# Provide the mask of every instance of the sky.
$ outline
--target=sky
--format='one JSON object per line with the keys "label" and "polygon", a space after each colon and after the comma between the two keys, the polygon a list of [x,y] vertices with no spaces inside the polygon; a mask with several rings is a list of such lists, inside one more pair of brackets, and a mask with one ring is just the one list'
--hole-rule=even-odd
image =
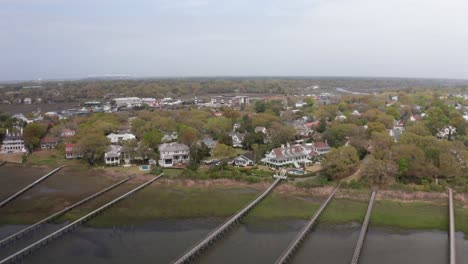
{"label": "sky", "polygon": [[242,76],[342,76],[451,78],[468,79],[468,1],[463,0],[236,0],[9,0],[0,0],[0,80],[20,80],[78,78],[100,75],[127,75],[138,77]]}

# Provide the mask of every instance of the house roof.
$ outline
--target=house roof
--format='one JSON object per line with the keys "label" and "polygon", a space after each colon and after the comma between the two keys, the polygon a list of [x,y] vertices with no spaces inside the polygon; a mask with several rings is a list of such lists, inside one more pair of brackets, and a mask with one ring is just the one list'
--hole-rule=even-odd
{"label": "house roof", "polygon": [[45,137],[41,139],[40,142],[41,143],[56,143],[58,142],[58,138],[54,137]]}
{"label": "house roof", "polygon": [[315,148],[330,148],[330,147],[327,143],[323,142],[315,142],[314,144]]}
{"label": "house roof", "polygon": [[182,151],[188,151],[189,149],[189,147],[187,145],[178,143],[165,143],[160,145],[159,144],[158,148],[160,152],[165,152]]}
{"label": "house roof", "polygon": [[247,152],[243,154],[238,156],[239,157],[237,158],[242,157],[251,161],[254,161],[255,157],[254,159],[254,153],[252,152]]}
{"label": "house roof", "polygon": [[298,145],[294,145],[292,146],[288,146],[290,147],[285,146],[278,148],[276,148],[272,150],[275,155],[277,158],[288,157],[292,157],[304,155],[304,149],[302,146]]}
{"label": "house roof", "polygon": [[111,145],[108,148],[106,154],[105,152],[105,157],[120,157],[120,152],[122,151],[122,147],[121,146]]}

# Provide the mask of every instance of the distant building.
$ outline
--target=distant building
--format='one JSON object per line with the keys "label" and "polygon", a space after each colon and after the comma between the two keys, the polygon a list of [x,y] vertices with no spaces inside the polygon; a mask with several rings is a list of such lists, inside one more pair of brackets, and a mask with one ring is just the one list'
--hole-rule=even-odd
{"label": "distant building", "polygon": [[83,153],[79,151],[75,144],[66,144],[65,149],[66,159],[74,159],[81,158],[83,157]]}
{"label": "distant building", "polygon": [[24,104],[32,104],[32,99],[30,98],[25,98],[23,101]]}
{"label": "distant building", "polygon": [[140,98],[136,97],[126,97],[124,98],[116,98],[112,100],[115,102],[116,107],[128,107],[141,106],[142,102],[142,101]]}
{"label": "distant building", "polygon": [[205,137],[202,141],[208,148],[213,149],[218,143],[218,141],[213,139],[214,138],[209,137]]}
{"label": "distant building", "polygon": [[165,143],[174,141],[178,139],[178,134],[175,130],[174,132],[166,133],[164,133],[164,135],[162,139],[162,142],[166,142]]}
{"label": "distant building", "polygon": [[437,138],[439,139],[443,139],[454,140],[455,138],[456,132],[456,128],[452,126],[448,125],[450,126],[446,126],[438,130],[437,134]]}
{"label": "distant building", "polygon": [[116,134],[112,133],[107,136],[107,137],[111,142],[113,144],[117,144],[123,141],[126,141],[136,139],[136,136],[132,134],[128,133],[120,134]]}
{"label": "distant building", "polygon": [[240,107],[243,105],[247,105],[251,102],[250,101],[248,96],[232,96],[223,95],[219,96],[212,96],[211,99],[211,104],[215,105],[219,105],[231,107]]}
{"label": "distant building", "polygon": [[153,98],[142,98],[141,100],[142,104],[145,104],[153,108],[155,108],[159,107],[159,103],[157,99]]}
{"label": "distant building", "polygon": [[76,134],[76,131],[71,129],[63,129],[61,133],[61,137],[63,138],[67,138],[72,137]]}
{"label": "distant building", "polygon": [[54,137],[45,137],[41,139],[40,142],[41,149],[55,149],[59,142],[58,138]]}
{"label": "distant building", "polygon": [[267,134],[267,129],[265,127],[261,126],[256,126],[254,130],[255,133],[258,133]]}
{"label": "distant building", "polygon": [[241,148],[243,146],[242,142],[243,143],[245,136],[245,134],[236,132],[232,132],[228,135],[231,136],[232,142],[232,146],[237,148]]}
{"label": "distant building", "polygon": [[22,130],[18,133],[10,133],[8,129],[7,129],[5,137],[4,137],[0,152],[3,153],[26,153],[27,151],[26,147],[25,147],[23,135],[23,130]]}
{"label": "distant building", "polygon": [[190,150],[188,146],[184,144],[176,143],[166,143],[159,145],[158,149],[160,154],[159,165],[164,168],[171,167],[188,164],[190,161]]}

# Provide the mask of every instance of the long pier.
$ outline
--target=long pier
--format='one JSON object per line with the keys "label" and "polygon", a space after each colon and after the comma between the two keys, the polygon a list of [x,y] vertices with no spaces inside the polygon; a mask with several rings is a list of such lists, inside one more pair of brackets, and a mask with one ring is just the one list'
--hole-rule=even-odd
{"label": "long pier", "polygon": [[271,185],[268,189],[264,191],[261,195],[251,202],[221,225],[211,232],[203,239],[185,253],[180,257],[171,263],[176,264],[189,263],[211,244],[214,240],[218,238],[227,230],[234,224],[236,223],[244,216],[263,199],[278,185],[282,178],[277,178]]}
{"label": "long pier", "polygon": [[32,188],[36,185],[49,177],[64,167],[66,167],[63,165],[53,170],[35,181],[22,189],[9,197],[0,203],[0,207],[2,207],[4,206],[15,199],[28,190]]}
{"label": "long pier", "polygon": [[314,215],[303,228],[293,241],[289,244],[287,248],[274,264],[284,264],[288,262],[293,255],[295,251],[299,248],[308,233],[309,233],[313,226],[334,196],[340,186],[339,184],[330,194],[327,198],[321,205]]}
{"label": "long pier", "polygon": [[144,188],[164,175],[160,173],[160,175],[144,183],[130,191],[117,198],[82,217],[69,224],[50,234],[17,252],[7,257],[0,261],[0,264],[9,263],[13,263],[20,260],[24,257],[34,252],[60,236],[72,231],[81,224],[84,223],[114,205],[118,202],[126,198],[136,192]]}
{"label": "long pier", "polygon": [[359,258],[367,232],[374,203],[376,195],[376,191],[375,188],[372,192],[371,198],[370,199],[365,217],[360,233],[351,262],[351,264],[358,264]]}
{"label": "long pier", "polygon": [[0,161],[0,166],[4,165],[5,163],[6,165],[6,161]]}
{"label": "long pier", "polygon": [[449,222],[450,220],[449,227],[449,240],[450,260],[449,258],[450,264],[455,264],[456,262],[456,257],[455,230],[455,223],[454,208],[453,197],[453,193],[451,188],[448,189],[449,205]]}
{"label": "long pier", "polygon": [[0,249],[10,243],[12,243],[17,240],[29,233],[40,228],[45,224],[50,222],[66,213],[71,210],[107,192],[119,186],[133,178],[133,176],[127,178],[108,187],[80,201],[68,207],[64,208],[64,209],[49,216],[30,226],[25,228],[10,236],[5,238],[0,241]]}

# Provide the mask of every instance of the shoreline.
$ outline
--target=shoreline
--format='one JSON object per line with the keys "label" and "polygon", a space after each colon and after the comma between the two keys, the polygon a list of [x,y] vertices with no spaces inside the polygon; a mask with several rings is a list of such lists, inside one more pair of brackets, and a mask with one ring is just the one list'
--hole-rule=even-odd
{"label": "shoreline", "polygon": [[[131,224],[139,224],[156,220],[170,220],[219,217],[226,219],[254,199],[272,183],[268,181],[250,183],[228,179],[214,179],[206,180],[175,178],[162,178],[143,190],[124,200],[87,224],[94,227],[101,227]],[[121,179],[128,174],[116,169],[108,170],[99,168],[91,170],[67,166],[61,173],[44,182],[43,188],[54,190],[60,187],[65,188],[56,193],[41,193],[41,187],[31,191],[29,195],[21,198],[9,207],[1,209],[2,218],[0,224],[31,224],[55,212],[88,193],[93,193],[104,186]],[[377,227],[387,227],[408,230],[448,230],[448,202],[446,193],[385,190],[379,190],[370,224]],[[308,220],[335,186],[299,187],[290,182],[279,184],[273,192],[245,217],[243,221],[257,221]],[[363,189],[341,189],[335,195],[318,222],[325,224],[362,223],[371,190]],[[456,230],[468,233],[468,212],[465,194],[456,194]],[[58,219],[58,222],[72,221],[113,197],[124,190],[117,190],[110,195],[83,205]],[[129,189],[153,177],[149,174],[140,174],[122,189]],[[65,187],[72,179],[83,188],[71,196],[70,191],[76,191],[74,187]]]}

